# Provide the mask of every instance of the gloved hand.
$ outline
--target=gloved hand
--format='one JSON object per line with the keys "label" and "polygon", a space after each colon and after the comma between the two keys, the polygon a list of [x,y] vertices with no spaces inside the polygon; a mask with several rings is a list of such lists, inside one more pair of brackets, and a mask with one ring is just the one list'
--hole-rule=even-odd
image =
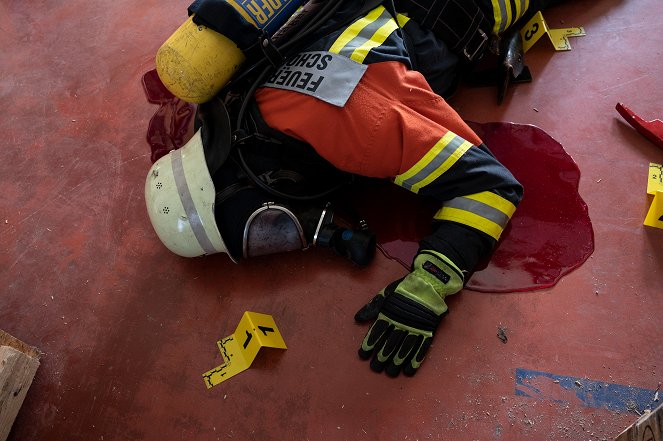
{"label": "gloved hand", "polygon": [[448,308],[444,300],[446,296],[459,292],[463,288],[464,278],[462,272],[446,256],[431,250],[422,250],[415,256],[412,272],[405,277],[388,285],[355,315],[355,320],[360,322],[377,319],[370,328],[359,350],[359,356],[363,359],[373,358],[370,365],[373,370],[380,372],[385,368],[387,374],[396,377],[402,369],[405,375],[414,375],[421,364],[431,343],[434,332]]}

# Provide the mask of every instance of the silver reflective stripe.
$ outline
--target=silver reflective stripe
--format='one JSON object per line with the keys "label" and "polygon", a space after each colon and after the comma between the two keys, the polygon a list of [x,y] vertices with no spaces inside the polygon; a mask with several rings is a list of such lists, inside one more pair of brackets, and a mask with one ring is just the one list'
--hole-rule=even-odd
{"label": "silver reflective stripe", "polygon": [[489,220],[495,223],[504,229],[510,220],[509,216],[497,209],[478,201],[463,197],[458,197],[444,203],[444,207],[454,208],[473,213],[481,217]]}
{"label": "silver reflective stripe", "polygon": [[298,92],[311,96],[338,107],[343,107],[357,86],[368,67],[343,56],[325,51],[312,51],[300,53],[290,59],[270,78],[262,86]]}
{"label": "silver reflective stripe", "polygon": [[498,35],[500,34],[517,22],[517,20],[523,16],[529,7],[529,0],[492,0],[493,14],[495,19],[495,23],[493,28],[493,32]]}
{"label": "silver reflective stripe", "polygon": [[[502,20],[496,20],[495,27],[496,27],[495,31],[499,34],[503,32],[509,24],[510,14],[508,14],[506,2],[511,0],[498,0],[497,2],[493,1],[493,7],[499,8],[499,16]],[[496,18],[498,17],[496,13]]]}
{"label": "silver reflective stripe", "polygon": [[207,235],[192,198],[184,172],[182,159],[180,150],[174,150],[172,153],[172,169],[180,200],[183,206],[190,226],[199,244],[206,254],[213,254],[219,252],[215,248]]}
{"label": "silver reflective stripe", "polygon": [[383,26],[393,21],[392,16],[385,8],[378,18],[360,30],[358,34],[344,45],[338,53],[350,58],[356,49],[370,41],[379,29]]}
{"label": "silver reflective stripe", "polygon": [[413,187],[424,180],[431,175],[450,158],[453,154],[465,141],[464,139],[458,136],[454,136],[454,138],[446,144],[438,154],[425,166],[413,176],[405,180],[401,185],[403,187],[411,191],[412,191]]}

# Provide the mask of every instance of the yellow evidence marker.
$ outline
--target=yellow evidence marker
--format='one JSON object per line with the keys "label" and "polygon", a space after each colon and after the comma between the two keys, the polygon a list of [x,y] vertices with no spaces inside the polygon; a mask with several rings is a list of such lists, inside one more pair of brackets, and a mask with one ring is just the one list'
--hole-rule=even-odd
{"label": "yellow evidence marker", "polygon": [[663,165],[654,163],[649,163],[649,177],[647,187],[647,193],[651,195],[655,195],[657,191],[663,191]]}
{"label": "yellow evidence marker", "polygon": [[583,27],[578,27],[555,29],[550,29],[539,10],[532,18],[520,31],[523,41],[523,49],[525,53],[538,41],[543,34],[547,34],[553,46],[556,51],[566,51],[571,50],[571,46],[568,37],[572,37],[585,36],[586,34]]}
{"label": "yellow evidence marker", "polygon": [[283,349],[288,349],[271,315],[246,311],[233,334],[216,342],[224,360],[223,364],[203,374],[203,379],[208,389],[220,383],[249,368],[261,347],[267,347]]}
{"label": "yellow evidence marker", "polygon": [[663,229],[663,165],[659,164],[651,163],[649,165],[649,176],[647,188],[647,193],[654,196],[653,200],[647,215],[644,221],[644,225]]}

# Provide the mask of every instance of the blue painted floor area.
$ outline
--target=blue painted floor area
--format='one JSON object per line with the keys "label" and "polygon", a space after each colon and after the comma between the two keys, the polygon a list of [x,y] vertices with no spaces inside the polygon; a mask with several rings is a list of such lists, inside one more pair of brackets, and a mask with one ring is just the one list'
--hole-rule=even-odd
{"label": "blue painted floor area", "polygon": [[[515,395],[550,401],[567,406],[581,404],[587,407],[622,412],[636,412],[640,414],[654,409],[663,403],[659,397],[659,388],[651,390],[607,382],[534,371],[518,368],[516,372],[516,382]],[[575,399],[571,399],[570,395],[574,395]]]}

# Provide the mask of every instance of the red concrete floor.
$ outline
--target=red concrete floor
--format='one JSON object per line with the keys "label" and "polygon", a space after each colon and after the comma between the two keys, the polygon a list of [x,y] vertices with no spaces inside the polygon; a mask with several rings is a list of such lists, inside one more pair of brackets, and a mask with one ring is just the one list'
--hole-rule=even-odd
{"label": "red concrete floor", "polygon": [[[525,57],[535,81],[511,88],[505,103],[497,107],[494,88],[464,89],[451,101],[464,118],[477,122],[506,121],[537,125],[565,146],[583,172],[579,192],[587,203],[595,231],[596,250],[589,260],[549,290],[514,294],[489,294],[466,291],[450,300],[451,313],[442,324],[430,354],[416,377],[393,379],[373,373],[355,352],[367,328],[354,323],[352,314],[382,286],[405,273],[399,264],[379,255],[368,268],[360,269],[323,250],[292,253],[233,264],[224,255],[189,260],[169,254],[153,233],[145,209],[143,187],[150,160],[144,132],[156,107],[146,102],[139,79],[154,66],[154,52],[185,18],[188,1],[4,1],[0,3],[0,95],[2,146],[0,169],[0,328],[44,352],[42,362],[15,424],[9,440],[508,440],[610,440],[636,419],[663,380],[661,268],[663,264],[663,231],[642,227],[648,204],[645,188],[649,162],[663,163],[663,152],[624,123],[613,107],[622,101],[646,119],[663,118],[663,33],[659,31],[663,3],[657,0],[570,1],[545,13],[551,27],[584,26],[588,36],[572,39],[573,51],[556,53],[542,40]],[[249,370],[208,391],[200,375],[222,362],[215,341],[232,333],[245,310],[273,314],[289,349],[264,351]],[[496,336],[499,325],[507,329],[508,343],[502,343]],[[619,399],[640,392],[645,399]]]}

